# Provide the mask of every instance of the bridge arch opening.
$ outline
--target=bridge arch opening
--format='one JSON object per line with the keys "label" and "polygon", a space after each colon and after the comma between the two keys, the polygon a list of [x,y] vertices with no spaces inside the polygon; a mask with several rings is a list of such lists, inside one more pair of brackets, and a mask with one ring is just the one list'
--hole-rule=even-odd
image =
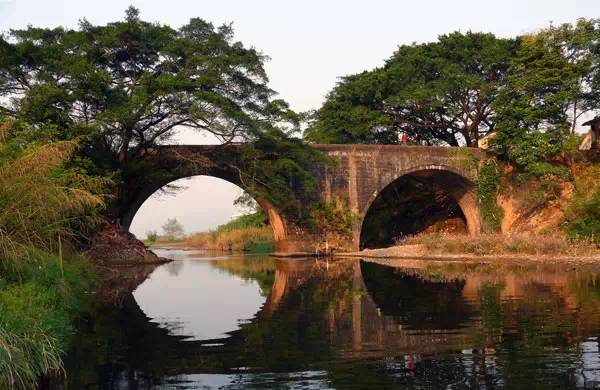
{"label": "bridge arch opening", "polygon": [[[162,226],[169,218],[175,218],[184,225],[185,234],[208,232],[230,221],[234,218],[246,214],[261,212],[265,215],[275,243],[284,240],[286,236],[286,232],[284,220],[278,210],[267,201],[250,197],[240,185],[224,178],[202,174],[168,179],[163,181],[146,185],[126,208],[121,220],[122,226],[141,238],[145,237],[147,232],[153,231],[160,232]],[[243,194],[247,201],[242,205],[235,205],[234,201]]]}
{"label": "bridge arch opening", "polygon": [[408,172],[395,179],[380,191],[365,212],[361,227],[359,249],[388,247],[393,245],[403,238],[424,233],[440,232],[462,234],[477,234],[480,229],[479,217],[476,197],[474,191],[474,184],[468,179],[461,175],[443,167],[427,167]]}

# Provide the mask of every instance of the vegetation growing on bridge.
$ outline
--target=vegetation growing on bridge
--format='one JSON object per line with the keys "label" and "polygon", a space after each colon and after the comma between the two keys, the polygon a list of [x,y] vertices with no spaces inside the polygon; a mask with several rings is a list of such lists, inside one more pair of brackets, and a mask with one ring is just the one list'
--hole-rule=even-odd
{"label": "vegetation growing on bridge", "polygon": [[504,213],[503,209],[499,206],[497,200],[499,193],[501,181],[501,175],[498,169],[496,161],[492,160],[487,160],[482,166],[479,173],[478,180],[478,195],[480,207],[481,217],[485,225],[490,229],[494,231],[500,231],[501,226]]}

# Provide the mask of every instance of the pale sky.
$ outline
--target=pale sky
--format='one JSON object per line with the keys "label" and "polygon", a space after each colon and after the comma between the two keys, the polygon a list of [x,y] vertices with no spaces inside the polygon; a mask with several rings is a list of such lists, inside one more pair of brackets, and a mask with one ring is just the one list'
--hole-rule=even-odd
{"label": "pale sky", "polygon": [[[266,67],[271,87],[297,111],[318,108],[327,92],[333,88],[339,76],[355,73],[382,65],[384,60],[390,57],[398,45],[435,40],[438,35],[458,30],[491,32],[504,38],[544,28],[550,23],[574,22],[579,17],[600,17],[600,0],[438,0],[401,1],[383,0],[356,1],[352,0],[305,0],[301,1],[263,0],[164,1],[152,0],[131,1],[127,0],[0,0],[0,30],[25,27],[29,24],[36,26],[76,26],[78,20],[84,17],[93,23],[100,24],[121,19],[127,6],[133,5],[140,9],[142,19],[156,21],[176,27],[186,23],[190,17],[199,17],[216,24],[233,23],[236,39],[259,50],[271,58]],[[239,193],[239,189],[208,178],[195,178],[186,182],[188,189],[176,196],[160,200],[152,197],[133,220],[132,232],[142,237],[149,229],[159,229],[168,217],[177,216],[188,232],[205,230],[227,221],[239,211],[232,208],[232,202]],[[207,137],[186,133],[178,137],[181,143],[207,144]]]}

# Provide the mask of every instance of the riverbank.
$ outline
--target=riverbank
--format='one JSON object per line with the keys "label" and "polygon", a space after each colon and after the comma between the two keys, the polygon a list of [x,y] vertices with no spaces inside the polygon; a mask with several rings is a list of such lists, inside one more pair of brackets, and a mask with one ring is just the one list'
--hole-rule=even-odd
{"label": "riverbank", "polygon": [[348,257],[445,260],[492,260],[496,261],[517,260],[576,262],[588,263],[593,262],[600,262],[600,250],[596,244],[586,241],[571,241],[558,236],[530,235],[526,234],[518,235],[484,234],[477,237],[465,235],[452,235],[429,234],[408,238],[401,241],[395,246],[378,249],[366,249],[359,252],[347,253],[340,253],[339,256]]}
{"label": "riverbank", "polygon": [[68,348],[76,319],[84,312],[91,302],[92,293],[98,281],[94,266],[82,256],[72,255],[64,257],[53,255],[37,249],[28,249],[22,253],[19,263],[0,262],[0,388],[29,389],[35,388],[40,384],[40,380],[47,375],[61,375],[63,370],[63,354]]}
{"label": "riverbank", "polygon": [[271,227],[267,226],[260,227],[245,227],[229,229],[220,229],[210,232],[196,233],[182,239],[176,240],[170,240],[160,239],[156,241],[146,243],[154,247],[184,249],[200,249],[219,252],[271,253],[274,249],[274,244]]}

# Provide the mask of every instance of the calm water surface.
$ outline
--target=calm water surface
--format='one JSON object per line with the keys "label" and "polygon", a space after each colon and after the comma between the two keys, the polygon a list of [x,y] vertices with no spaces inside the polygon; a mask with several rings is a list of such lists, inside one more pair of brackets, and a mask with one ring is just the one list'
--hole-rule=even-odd
{"label": "calm water surface", "polygon": [[406,261],[395,267],[350,259],[331,261],[275,259],[261,256],[212,257],[197,251],[162,251],[158,254],[176,261],[159,267],[118,307],[102,307],[81,324],[66,363],[67,376],[63,389],[141,389],[280,388],[285,389],[492,388],[600,388],[600,272],[593,269],[577,269],[558,265],[461,263]]}

